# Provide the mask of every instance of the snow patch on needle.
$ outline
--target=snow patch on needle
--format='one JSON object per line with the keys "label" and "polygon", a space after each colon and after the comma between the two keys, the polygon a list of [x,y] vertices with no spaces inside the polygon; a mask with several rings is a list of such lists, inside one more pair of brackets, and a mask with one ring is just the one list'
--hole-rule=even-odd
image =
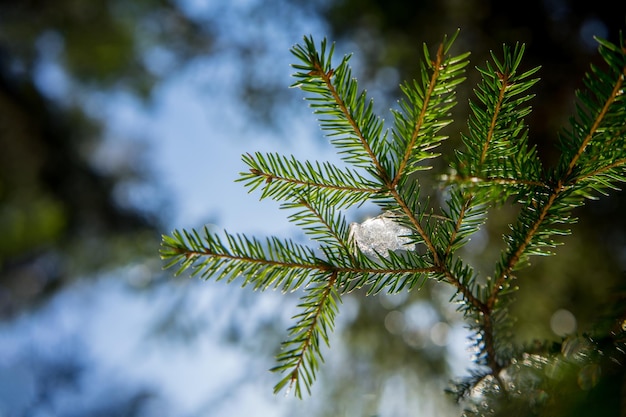
{"label": "snow patch on needle", "polygon": [[395,215],[386,212],[378,216],[367,220],[361,223],[351,223],[349,235],[350,239],[354,246],[359,248],[361,252],[369,256],[378,256],[389,257],[388,251],[404,250],[409,251],[415,250],[416,245],[410,237],[412,233],[411,229],[397,223],[394,219]]}

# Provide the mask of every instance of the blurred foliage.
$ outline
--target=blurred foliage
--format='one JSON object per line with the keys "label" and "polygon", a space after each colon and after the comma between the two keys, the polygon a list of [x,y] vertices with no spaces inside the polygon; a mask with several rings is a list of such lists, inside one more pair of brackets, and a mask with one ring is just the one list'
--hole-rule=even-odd
{"label": "blurred foliage", "polygon": [[[148,182],[147,173],[140,170],[137,155],[131,157],[120,169],[105,172],[92,162],[106,130],[97,115],[88,114],[80,100],[84,91],[106,91],[123,90],[147,99],[156,83],[182,62],[210,50],[212,39],[209,28],[184,15],[178,5],[170,1],[148,0],[132,2],[100,0],[87,2],[71,0],[53,2],[33,1],[0,1],[0,232],[3,237],[0,247],[0,317],[12,314],[50,295],[80,272],[86,273],[147,252],[157,236],[156,229],[160,219],[145,209],[128,206],[119,196],[121,187],[133,181]],[[41,78],[47,66],[59,69],[66,78]]]}
{"label": "blurred foliage", "polygon": [[151,62],[151,54],[160,53],[174,64],[206,52],[210,49],[212,37],[209,26],[202,26],[185,14],[175,2],[164,0],[143,0],[131,2],[112,0],[83,1],[65,0],[54,2],[29,0],[17,2],[0,1],[0,49],[3,59],[3,71],[13,71],[26,78],[32,78],[42,55],[49,53],[51,39],[59,50],[61,64],[75,80],[101,88],[122,85],[142,94],[149,93],[154,83],[162,74]]}

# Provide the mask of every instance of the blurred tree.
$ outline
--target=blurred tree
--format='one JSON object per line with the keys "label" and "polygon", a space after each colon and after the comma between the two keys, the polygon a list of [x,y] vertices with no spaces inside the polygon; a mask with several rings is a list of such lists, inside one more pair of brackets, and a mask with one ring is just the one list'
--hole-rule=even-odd
{"label": "blurred tree", "polygon": [[[155,229],[160,220],[146,208],[129,207],[119,197],[119,187],[131,181],[147,181],[146,173],[137,168],[138,154],[123,162],[126,166],[111,172],[105,172],[93,163],[93,152],[98,148],[105,130],[100,119],[86,111],[80,99],[84,91],[123,90],[147,98],[156,82],[182,62],[209,50],[212,38],[209,27],[202,27],[184,14],[174,2],[155,0],[134,2],[99,0],[87,2],[66,0],[58,2],[26,1],[0,1],[0,233],[3,237],[0,243],[0,317],[13,313],[53,293],[80,271],[86,272],[134,256],[141,247],[145,248],[158,236]],[[45,76],[52,70],[57,70],[57,78]]]}

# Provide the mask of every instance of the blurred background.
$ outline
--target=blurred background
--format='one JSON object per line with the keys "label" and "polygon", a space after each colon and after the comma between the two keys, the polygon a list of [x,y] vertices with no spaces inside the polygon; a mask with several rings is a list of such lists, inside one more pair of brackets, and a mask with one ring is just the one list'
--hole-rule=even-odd
{"label": "blurred background", "polygon": [[[415,75],[422,42],[432,45],[461,28],[455,51],[472,51],[468,80],[462,87],[444,154],[459,145],[477,72],[472,68],[487,61],[490,49],[500,53],[502,43],[526,42],[525,68],[542,65],[530,119],[531,138],[546,165],[555,162],[557,133],[574,110],[574,92],[591,62],[598,62],[594,35],[614,41],[626,26],[626,5],[608,1],[533,0],[516,4],[483,0],[408,1],[392,0],[182,0],[0,1],[0,416],[390,416],[459,415],[459,406],[443,392],[451,379],[466,375],[472,363],[463,322],[448,301],[452,293],[444,286],[429,284],[417,293],[367,298],[357,293],[345,296],[337,326],[311,399],[297,400],[270,392],[278,377],[268,372],[295,310],[296,296],[270,292],[261,294],[216,282],[205,283],[163,270],[158,254],[160,235],[175,228],[210,227],[257,236],[274,235],[307,241],[273,202],[261,201],[234,181],[244,168],[241,153],[275,151],[304,159],[339,162],[298,90],[291,89],[290,47],[307,35],[337,41],[337,54],[354,53],[351,66],[386,120],[399,95],[398,83]],[[515,336],[519,341],[560,340],[563,335],[590,329],[623,282],[626,265],[626,194],[616,193],[577,210],[580,220],[555,257],[537,260],[520,274],[521,288],[512,307],[516,317]],[[501,207],[464,253],[486,276],[503,246],[500,236],[514,213]],[[379,214],[373,206],[350,212],[350,222]]]}

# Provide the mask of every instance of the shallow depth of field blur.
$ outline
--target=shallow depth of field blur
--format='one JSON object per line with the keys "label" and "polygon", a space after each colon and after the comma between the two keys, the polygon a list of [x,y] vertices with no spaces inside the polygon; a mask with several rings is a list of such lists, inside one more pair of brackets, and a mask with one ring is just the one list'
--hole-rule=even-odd
{"label": "shallow depth of field blur", "polygon": [[[595,35],[615,41],[620,29],[626,29],[626,6],[603,0],[582,3],[564,0],[537,0],[512,6],[506,2],[472,0],[431,2],[356,0],[253,0],[35,1],[0,1],[0,416],[293,416],[387,416],[458,415],[459,407],[443,393],[450,379],[466,374],[471,362],[466,331],[445,286],[429,284],[417,293],[367,298],[359,292],[346,296],[312,396],[303,400],[271,393],[278,376],[268,372],[293,315],[297,297],[201,280],[164,271],[158,255],[160,236],[174,229],[206,226],[256,236],[276,235],[307,242],[275,204],[233,182],[245,167],[240,158],[244,152],[277,152],[302,158],[340,163],[298,89],[290,89],[293,57],[288,50],[305,35],[336,41],[336,56],[351,53],[353,71],[387,121],[399,95],[398,83],[415,75],[423,41],[434,47],[442,37],[461,28],[455,51],[472,50],[470,69],[442,153],[449,153],[458,145],[477,72],[492,50],[500,52],[502,43],[526,42],[526,68],[542,65],[530,123],[531,140],[547,165],[555,160],[557,133],[574,108],[574,93],[590,63],[597,61]],[[554,340],[588,326],[626,269],[626,195],[618,193],[581,208],[579,223],[553,258],[535,260],[513,308],[518,340]],[[501,235],[512,213],[495,210],[491,221],[465,253],[481,269],[488,271],[502,245]],[[351,222],[380,214],[371,205],[349,212]]]}

